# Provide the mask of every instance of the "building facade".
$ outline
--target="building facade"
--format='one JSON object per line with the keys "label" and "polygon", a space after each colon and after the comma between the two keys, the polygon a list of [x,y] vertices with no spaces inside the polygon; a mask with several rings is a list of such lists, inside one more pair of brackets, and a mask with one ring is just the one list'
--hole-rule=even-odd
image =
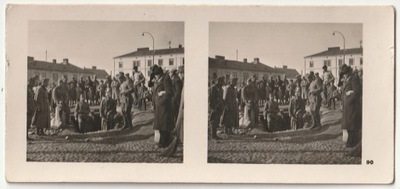
{"label": "building facade", "polygon": [[[325,51],[304,57],[304,65],[305,73],[310,73],[312,70],[315,74],[317,72],[321,75],[323,71],[323,66],[326,65],[329,71],[331,71],[335,78],[339,77],[340,68],[344,63],[350,66],[354,69],[362,69],[363,63],[363,51],[362,47],[349,49],[344,50],[339,47],[332,47]],[[339,79],[334,80],[337,82]]]}
{"label": "building facade", "polygon": [[96,76],[100,80],[105,80],[108,74],[105,70],[98,69],[94,66],[91,68],[85,68],[83,69],[74,65],[70,63],[68,59],[64,58],[62,62],[57,63],[56,58],[51,62],[36,60],[32,57],[28,57],[27,61],[28,67],[28,78],[31,78],[35,76],[39,76],[40,80],[45,78],[49,79],[50,83],[56,83],[60,79],[66,76],[70,82],[74,78],[79,79],[83,77],[85,79],[88,77],[92,77]]}
{"label": "building facade", "polygon": [[246,58],[242,60],[244,61],[228,60],[223,56],[215,56],[215,58],[209,57],[209,86],[218,76],[224,76],[228,80],[234,78],[238,78],[239,85],[245,82],[254,75],[259,79],[263,78],[270,79],[271,77],[275,77],[279,76],[283,78],[283,76],[288,74],[287,70],[293,70],[298,73],[296,70],[287,68],[285,65],[284,68],[277,69],[266,65],[260,62],[259,58],[254,58],[253,62],[248,62]]}
{"label": "building facade", "polygon": [[161,67],[165,70],[178,69],[179,66],[184,65],[184,49],[180,44],[178,48],[158,49],[154,51],[147,48],[138,48],[137,51],[118,56],[113,58],[114,60],[114,75],[119,72],[128,73],[132,74],[134,65],[138,67],[138,71],[142,72],[147,80],[150,78],[151,70],[150,70],[153,65],[157,65]]}

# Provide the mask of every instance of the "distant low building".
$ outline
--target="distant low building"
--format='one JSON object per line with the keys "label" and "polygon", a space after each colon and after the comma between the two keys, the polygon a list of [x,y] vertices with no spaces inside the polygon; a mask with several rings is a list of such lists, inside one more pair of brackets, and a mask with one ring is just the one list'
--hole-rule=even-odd
{"label": "distant low building", "polygon": [[78,79],[82,77],[86,79],[88,76],[92,77],[96,75],[99,80],[104,80],[109,75],[106,71],[101,69],[97,69],[94,65],[92,68],[85,68],[83,69],[74,65],[70,63],[68,59],[64,58],[62,62],[58,63],[55,59],[51,62],[36,60],[32,57],[28,56],[27,60],[28,68],[28,79],[35,76],[39,76],[40,79],[49,78],[50,83],[57,82],[60,78],[61,80],[64,76],[68,76],[67,77],[70,82],[74,77]]}
{"label": "distant low building", "polygon": [[283,77],[283,75],[288,74],[292,74],[292,69],[288,69],[286,65],[282,72],[280,69],[273,68],[264,64],[260,62],[259,58],[255,58],[251,62],[244,58],[243,61],[229,60],[222,56],[217,56],[214,58],[209,57],[209,80],[210,82],[214,81],[217,77],[221,76],[225,76],[226,80],[229,80],[233,78],[238,78],[239,85],[246,80],[254,75],[259,79],[264,77],[269,79],[273,76],[279,76]]}
{"label": "distant low building", "polygon": [[304,63],[305,73],[310,73],[310,71],[322,73],[323,69],[322,68],[325,64],[330,71],[331,71],[335,78],[339,78],[339,71],[340,67],[343,63],[343,59],[345,58],[345,63],[350,66],[354,69],[362,69],[363,63],[363,51],[362,47],[358,48],[353,48],[344,50],[339,47],[332,47],[325,51],[324,51],[304,57]]}
{"label": "distant low building", "polygon": [[[112,58],[114,59],[114,69],[116,74],[120,72],[132,74],[134,65],[138,67],[138,71],[142,72],[146,79],[149,79],[151,72],[150,68],[154,65],[157,65],[161,67],[165,70],[178,69],[179,66],[184,65],[184,47],[181,45],[179,45],[178,48],[156,49],[154,51],[147,48],[139,48],[135,51],[122,55]],[[154,56],[154,63],[153,60],[153,54]]]}
{"label": "distant low building", "polygon": [[282,68],[274,67],[274,68],[276,71],[281,73],[286,76],[287,79],[295,79],[297,75],[301,75],[300,74],[296,69],[288,68],[285,64]]}

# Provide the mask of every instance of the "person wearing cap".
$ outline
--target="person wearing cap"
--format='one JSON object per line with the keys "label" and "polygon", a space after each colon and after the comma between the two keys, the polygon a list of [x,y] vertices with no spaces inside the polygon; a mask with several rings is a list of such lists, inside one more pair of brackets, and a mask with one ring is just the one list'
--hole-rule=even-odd
{"label": "person wearing cap", "polygon": [[109,130],[113,129],[114,125],[114,116],[115,116],[117,112],[116,111],[117,104],[116,100],[112,99],[111,89],[109,88],[107,88],[105,94],[105,98],[103,98],[100,104],[100,116],[102,119],[102,130]]}
{"label": "person wearing cap", "polygon": [[178,75],[176,69],[174,69],[170,71],[170,76],[172,81],[174,92],[174,94],[172,100],[172,104],[173,108],[172,108],[174,119],[174,121],[175,123],[179,112],[179,106],[181,98],[181,93],[183,86],[183,82]]}
{"label": "person wearing cap", "polygon": [[160,134],[159,144],[157,145],[161,148],[164,148],[168,146],[171,141],[170,135],[172,130],[174,129],[174,120],[172,112],[172,105],[173,89],[172,82],[168,74],[164,74],[163,69],[159,67],[153,70],[156,81],[154,88],[155,109],[154,113],[155,117],[154,122],[154,130],[159,130]]}
{"label": "person wearing cap", "polygon": [[242,90],[242,95],[243,101],[245,104],[245,108],[247,108],[248,115],[244,115],[244,117],[250,118],[250,123],[249,127],[256,126],[257,126],[258,122],[258,114],[259,110],[257,102],[257,91],[255,85],[254,87],[254,83],[251,78],[247,80],[247,84]]}
{"label": "person wearing cap", "polygon": [[361,116],[362,118],[361,111],[361,86],[359,76],[353,72],[351,67],[347,66],[343,66],[341,70],[343,74],[344,79],[343,88],[343,110],[342,129],[347,130],[348,136],[346,147],[354,147],[361,139]]}
{"label": "person wearing cap", "polygon": [[225,106],[224,105],[224,110],[222,120],[222,124],[224,128],[226,134],[233,134],[232,129],[237,129],[239,126],[239,114],[237,97],[237,93],[235,88],[237,84],[238,78],[233,78],[229,83],[224,89],[223,98]]}
{"label": "person wearing cap", "polygon": [[323,96],[325,104],[327,104],[329,99],[328,97],[327,86],[328,88],[328,83],[332,83],[332,84],[334,83],[334,79],[333,75],[330,70],[329,72],[327,69],[327,67],[325,64],[323,67]]}
{"label": "person wearing cap", "polygon": [[[120,85],[120,100],[121,108],[124,119],[124,124],[125,124],[123,129],[130,129],[133,127],[132,122],[132,116],[131,112],[133,100],[132,96],[133,88],[132,84],[129,78],[125,78],[122,73],[119,78],[121,84]],[[126,75],[129,76],[129,74]]]}
{"label": "person wearing cap", "polygon": [[209,120],[211,127],[211,138],[214,139],[219,139],[221,138],[217,136],[217,130],[220,123],[220,119],[224,109],[223,91],[222,86],[223,86],[225,81],[225,77],[222,76],[218,77],[216,83],[209,88],[208,104],[209,106]]}
{"label": "person wearing cap", "polygon": [[303,76],[301,83],[302,94],[302,98],[306,100],[307,102],[308,105],[308,100],[309,88],[309,84],[310,84],[308,80],[308,76],[310,75],[306,74],[307,75]]}
{"label": "person wearing cap", "polygon": [[80,101],[76,104],[75,109],[75,119],[78,123],[78,132],[82,134],[86,133],[88,128],[87,127],[89,123],[90,121],[91,123],[90,110],[91,112],[88,102],[85,102],[84,96],[82,94],[80,97]]}
{"label": "person wearing cap", "polygon": [[44,135],[44,129],[49,129],[50,127],[50,108],[48,97],[48,93],[46,89],[48,86],[49,79],[45,78],[46,79],[43,79],[40,86],[37,90],[35,94],[35,98],[34,98],[36,106],[36,109],[32,123],[32,125],[36,126],[37,130],[36,133],[39,135]]}
{"label": "person wearing cap", "polygon": [[271,93],[267,98],[267,100],[263,108],[264,124],[267,131],[268,132],[274,132],[280,129],[277,128],[281,127],[277,124],[282,122],[282,115],[280,115],[280,111],[278,102],[277,101],[276,96]]}
{"label": "person wearing cap", "polygon": [[312,115],[313,119],[313,124],[311,128],[313,129],[322,127],[321,126],[320,113],[321,101],[322,103],[321,93],[323,89],[322,88],[322,80],[318,79],[319,78],[313,74],[315,73],[311,72],[310,71],[309,78],[310,83],[309,90],[309,95],[310,111]]}
{"label": "person wearing cap", "polygon": [[34,77],[33,77],[28,80],[27,91],[27,138],[28,136],[28,131],[32,123],[32,119],[34,115],[36,108],[35,99],[34,101],[35,93],[33,89],[33,88],[36,82]]}
{"label": "person wearing cap", "polygon": [[111,83],[112,94],[112,98],[117,101],[117,104],[121,103],[120,102],[119,96],[120,96],[119,92],[120,84],[118,77],[119,79],[119,75],[117,74],[113,79]]}
{"label": "person wearing cap", "polygon": [[138,71],[138,67],[136,66],[134,66],[133,69],[132,78],[133,76],[133,84],[134,92],[133,92],[135,104],[137,104],[139,109],[141,108],[139,104],[142,104],[139,101],[142,99],[140,98],[142,94],[141,94],[139,89],[141,85],[145,83],[145,78],[142,72]]}
{"label": "person wearing cap", "polygon": [[289,105],[289,115],[291,118],[291,126],[292,130],[296,130],[303,127],[303,116],[305,113],[305,100],[301,98],[301,95],[300,88],[297,88],[295,91],[295,96],[291,98]]}
{"label": "person wearing cap", "polygon": [[67,103],[66,102],[67,97],[66,96],[67,92],[63,86],[63,80],[60,79],[58,82],[58,85],[53,89],[52,93],[52,97],[55,107],[53,108],[58,108],[61,120],[61,124],[62,125],[58,126],[62,128],[66,126],[66,118],[69,117],[69,107]]}

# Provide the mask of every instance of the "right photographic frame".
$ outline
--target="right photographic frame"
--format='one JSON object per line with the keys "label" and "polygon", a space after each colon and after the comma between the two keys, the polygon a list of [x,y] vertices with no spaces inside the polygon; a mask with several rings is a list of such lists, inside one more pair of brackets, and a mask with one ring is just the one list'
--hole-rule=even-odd
{"label": "right photographic frame", "polygon": [[363,53],[363,23],[264,23],[242,22],[209,22],[208,88],[208,163],[263,164],[362,164],[362,155]]}

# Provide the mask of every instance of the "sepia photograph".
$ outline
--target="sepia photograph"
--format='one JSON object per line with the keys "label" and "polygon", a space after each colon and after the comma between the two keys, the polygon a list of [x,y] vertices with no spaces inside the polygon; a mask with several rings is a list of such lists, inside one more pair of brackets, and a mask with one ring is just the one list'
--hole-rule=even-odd
{"label": "sepia photograph", "polygon": [[62,21],[34,21],[28,22],[28,48],[27,67],[28,71],[27,94],[27,161],[40,162],[136,162],[159,163],[183,163],[183,116],[184,42],[184,22],[158,22]]}
{"label": "sepia photograph", "polygon": [[362,24],[284,23],[227,23],[211,22],[210,27],[210,55],[208,60],[209,68],[209,122],[208,163],[316,164],[361,164],[362,129],[362,83],[363,63]]}

